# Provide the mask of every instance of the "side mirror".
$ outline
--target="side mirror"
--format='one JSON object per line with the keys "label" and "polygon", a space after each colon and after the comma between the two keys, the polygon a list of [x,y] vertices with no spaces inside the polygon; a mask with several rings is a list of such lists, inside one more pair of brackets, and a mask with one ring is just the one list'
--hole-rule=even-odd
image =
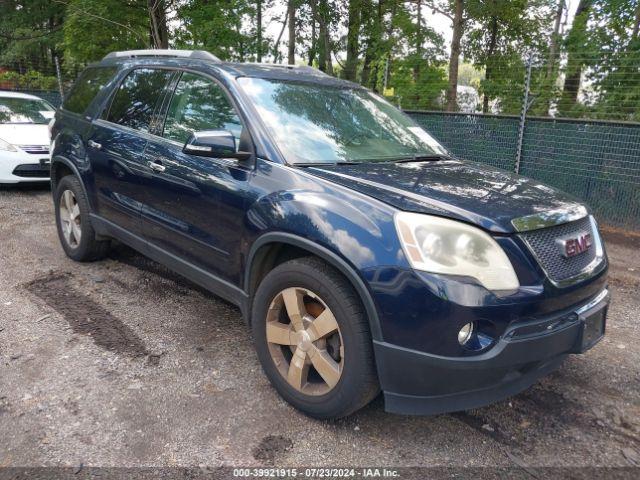
{"label": "side mirror", "polygon": [[252,152],[236,151],[236,139],[232,133],[226,130],[210,130],[208,131],[201,131],[192,133],[182,149],[184,153],[201,156],[220,158],[234,158],[242,161],[251,158]]}

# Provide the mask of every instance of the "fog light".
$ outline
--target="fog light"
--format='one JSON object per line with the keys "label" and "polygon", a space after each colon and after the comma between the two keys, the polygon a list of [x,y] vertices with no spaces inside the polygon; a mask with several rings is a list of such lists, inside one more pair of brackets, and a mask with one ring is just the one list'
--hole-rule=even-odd
{"label": "fog light", "polygon": [[474,329],[474,325],[471,321],[470,323],[465,324],[460,330],[458,334],[458,340],[461,345],[465,345],[469,340],[472,336]]}

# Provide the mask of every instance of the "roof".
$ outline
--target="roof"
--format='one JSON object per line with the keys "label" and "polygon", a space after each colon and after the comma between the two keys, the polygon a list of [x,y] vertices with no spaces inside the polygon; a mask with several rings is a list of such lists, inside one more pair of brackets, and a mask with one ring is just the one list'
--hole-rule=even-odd
{"label": "roof", "polygon": [[241,63],[221,62],[215,66],[228,72],[237,77],[243,76],[248,77],[278,80],[287,80],[300,81],[338,87],[349,88],[363,88],[358,84],[340,79],[327,74],[315,68],[308,66],[304,66],[280,64],[250,63]]}
{"label": "roof", "polygon": [[1,91],[0,89],[0,97],[9,98],[18,98],[36,100],[43,100],[43,99],[34,95],[19,92],[9,91]]}
{"label": "roof", "polygon": [[166,62],[174,66],[188,62],[195,62],[209,65],[224,71],[236,77],[242,76],[278,80],[291,80],[347,88],[362,88],[360,85],[333,77],[312,67],[303,65],[270,64],[262,63],[246,63],[224,62],[208,52],[200,50],[137,50],[113,52],[105,56],[101,63],[109,64],[134,61],[146,64],[153,62]]}

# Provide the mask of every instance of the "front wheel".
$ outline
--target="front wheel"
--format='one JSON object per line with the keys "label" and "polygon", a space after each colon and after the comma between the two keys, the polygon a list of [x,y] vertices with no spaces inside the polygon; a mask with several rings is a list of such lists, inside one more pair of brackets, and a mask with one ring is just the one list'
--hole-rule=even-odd
{"label": "front wheel", "polygon": [[318,418],[336,418],[348,415],[368,404],[379,392],[368,323],[360,299],[347,280],[330,266],[314,257],[291,260],[276,267],[260,283],[253,302],[252,327],[256,349],[264,370],[274,387],[286,401],[310,416]]}

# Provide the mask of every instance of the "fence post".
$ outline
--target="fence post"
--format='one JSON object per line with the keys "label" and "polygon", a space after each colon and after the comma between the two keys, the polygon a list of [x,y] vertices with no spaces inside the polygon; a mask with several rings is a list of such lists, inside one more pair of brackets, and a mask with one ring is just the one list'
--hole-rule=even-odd
{"label": "fence post", "polygon": [[62,102],[64,96],[62,80],[59,62],[57,55],[56,57],[55,55],[54,60],[56,69],[56,73],[58,84],[60,96],[60,101]]}
{"label": "fence post", "polygon": [[527,61],[526,67],[527,67],[524,93],[521,113],[519,125],[517,149],[516,151],[515,166],[514,170],[517,175],[520,171],[520,166],[522,154],[524,134],[527,113],[529,106],[529,98],[531,78],[533,59],[532,55],[529,55]]}

